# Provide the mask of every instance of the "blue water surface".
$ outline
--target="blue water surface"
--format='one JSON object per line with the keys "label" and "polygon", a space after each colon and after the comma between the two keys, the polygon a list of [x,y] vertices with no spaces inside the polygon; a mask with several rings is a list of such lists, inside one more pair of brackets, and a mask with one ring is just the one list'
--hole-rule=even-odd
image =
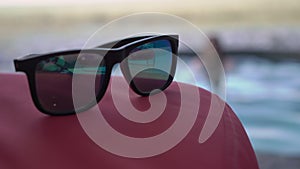
{"label": "blue water surface", "polygon": [[261,59],[247,59],[237,63],[234,71],[228,72],[227,77],[227,94],[228,101],[239,117],[244,125],[253,144],[255,150],[259,151],[282,154],[295,155],[300,155],[300,80],[299,76],[300,70],[300,63],[291,61],[278,62],[274,62]]}
{"label": "blue water surface", "polygon": [[[296,61],[283,61],[277,62],[256,57],[245,57],[241,56],[241,58],[236,58],[230,61],[229,67],[226,71],[226,92],[227,90],[226,101],[228,102],[240,119],[245,128],[256,152],[273,153],[284,155],[291,155],[300,156],[300,74],[300,62]],[[191,59],[185,59],[185,62],[190,65],[197,77],[197,83],[199,86],[210,90],[209,84],[206,76],[199,72],[199,68],[194,66]],[[203,76],[204,78],[198,77]]]}

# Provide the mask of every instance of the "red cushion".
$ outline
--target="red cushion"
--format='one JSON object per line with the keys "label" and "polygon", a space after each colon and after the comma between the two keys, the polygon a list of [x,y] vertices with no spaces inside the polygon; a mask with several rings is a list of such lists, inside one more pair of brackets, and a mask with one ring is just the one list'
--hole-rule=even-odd
{"label": "red cushion", "polygon": [[[254,169],[258,168],[255,154],[244,129],[239,120],[230,107],[226,105],[220,122],[217,128],[211,137],[205,142],[200,144],[198,141],[200,133],[206,119],[210,103],[211,93],[199,88],[200,96],[200,105],[198,117],[192,129],[186,137],[177,145],[172,149],[162,154],[153,157],[145,158],[128,158],[115,155],[104,150],[96,144],[89,138],[80,125],[76,115],[53,117],[42,114],[34,106],[31,98],[27,80],[25,75],[9,74],[0,74],[0,169],[17,169],[21,168],[40,169],[65,168],[80,169],[85,168],[92,169],[96,168],[111,169],[123,168],[136,169],[160,168],[165,169],[197,169],[201,168],[212,169],[249,169]],[[173,82],[173,84],[167,89],[165,93],[168,100],[166,109],[160,117],[151,123],[139,124],[128,120],[121,116],[113,103],[109,87],[103,99],[100,101],[99,106],[104,117],[114,129],[131,137],[148,137],[156,135],[162,132],[172,125],[178,114],[180,98],[180,94],[177,83]],[[131,103],[139,110],[144,110],[150,107],[147,97],[139,97],[131,93]],[[114,88],[115,91],[121,95],[125,92],[122,88]]]}

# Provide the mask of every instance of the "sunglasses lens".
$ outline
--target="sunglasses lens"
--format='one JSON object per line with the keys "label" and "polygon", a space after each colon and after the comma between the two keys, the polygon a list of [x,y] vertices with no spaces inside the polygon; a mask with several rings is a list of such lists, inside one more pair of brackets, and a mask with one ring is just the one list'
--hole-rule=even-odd
{"label": "sunglasses lens", "polygon": [[130,53],[127,60],[125,60],[126,66],[128,71],[125,72],[130,75],[125,75],[125,76],[139,93],[143,95],[147,95],[157,89],[164,90],[170,83],[173,77],[176,62],[175,58],[177,57],[173,56],[172,49],[170,41],[166,40],[159,40],[144,44],[135,48]]}
{"label": "sunglasses lens", "polygon": [[[78,88],[84,88],[90,84],[91,77],[95,79],[95,93],[92,94],[95,96],[100,92],[105,73],[106,73],[106,68],[103,63],[95,65],[95,59],[99,59],[99,56],[95,54],[80,54],[80,58],[77,54],[70,54],[64,55],[51,57],[39,62],[36,67],[35,72],[35,81],[36,93],[38,101],[41,107],[46,111],[52,114],[66,114],[74,112],[74,108],[72,94],[72,81],[73,75],[79,76],[82,82]],[[90,98],[85,98],[81,103],[81,107],[89,105],[92,99]],[[95,76],[95,71],[96,73],[96,79]]]}

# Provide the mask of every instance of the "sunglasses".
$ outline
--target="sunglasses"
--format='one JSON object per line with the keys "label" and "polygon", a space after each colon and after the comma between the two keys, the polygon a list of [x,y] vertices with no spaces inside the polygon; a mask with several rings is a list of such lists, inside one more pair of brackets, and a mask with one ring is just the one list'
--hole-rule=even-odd
{"label": "sunglasses", "polygon": [[178,35],[154,35],[150,36],[145,36],[133,37],[112,42],[90,49],[62,51],[44,54],[31,54],[15,60],[14,61],[16,71],[25,72],[28,80],[31,94],[34,104],[40,111],[49,115],[66,115],[81,112],[87,110],[95,105],[89,97],[82,100],[79,106],[75,108],[73,101],[72,86],[72,80],[74,75],[80,79],[80,85],[77,89],[87,87],[90,81],[87,79],[94,78],[93,84],[95,88],[93,95],[98,103],[104,95],[109,83],[112,69],[115,64],[120,63],[121,71],[132,90],[139,95],[146,96],[165,90],[172,82],[176,67],[178,48]]}

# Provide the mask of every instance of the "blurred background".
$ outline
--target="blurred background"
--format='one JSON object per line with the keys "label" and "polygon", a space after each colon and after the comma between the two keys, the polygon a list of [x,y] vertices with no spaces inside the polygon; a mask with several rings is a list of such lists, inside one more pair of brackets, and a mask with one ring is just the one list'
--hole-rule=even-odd
{"label": "blurred background", "polygon": [[[8,1],[0,1],[0,73],[6,72],[10,73],[14,72],[13,59],[32,53],[40,53],[75,48],[81,48],[89,37],[101,26],[117,18],[138,12],[164,12],[182,17],[193,23],[207,34],[214,43],[222,59],[225,68],[227,81],[227,100],[242,121],[250,138],[258,157],[259,164],[262,169],[271,168],[280,168],[289,169],[300,168],[300,80],[299,76],[300,70],[300,9],[299,0],[221,0],[190,0],[178,1],[166,0],[162,2],[158,0],[75,0],[10,0]],[[199,70],[199,66],[194,64],[192,57],[185,57],[185,61],[191,68],[196,75]],[[198,85],[208,89],[205,79],[199,79]],[[152,21],[145,21],[140,24],[146,26]]]}

